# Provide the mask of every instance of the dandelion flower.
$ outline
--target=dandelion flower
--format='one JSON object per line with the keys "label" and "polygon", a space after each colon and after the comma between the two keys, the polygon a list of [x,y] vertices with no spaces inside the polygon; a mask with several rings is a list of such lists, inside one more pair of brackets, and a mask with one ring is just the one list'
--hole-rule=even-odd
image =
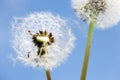
{"label": "dandelion flower", "polygon": [[24,17],[21,17],[15,18],[12,24],[13,43],[13,47],[17,54],[17,55],[16,59],[23,62],[26,66],[27,65],[34,67],[42,68],[47,69],[51,69],[60,65],[68,56],[74,46],[73,41],[74,43],[75,38],[66,23],[67,21],[61,18],[57,14],[57,16],[52,15],[50,12],[42,12],[36,13],[38,12],[34,13],[33,13]]}
{"label": "dandelion flower", "polygon": [[81,18],[88,23],[90,23],[91,20],[94,20],[95,21],[95,25],[99,28],[107,28],[112,26],[116,24],[120,21],[120,0],[72,0],[72,6],[75,11],[80,18]]}
{"label": "dandelion flower", "polygon": [[90,50],[91,46],[93,33],[94,29],[94,25],[95,26],[99,28],[107,28],[112,26],[116,24],[120,21],[120,0],[72,0],[72,6],[75,11],[80,18],[84,21],[90,24],[88,35],[88,37],[87,41],[85,54],[84,59],[82,70],[82,71],[81,75],[80,80],[86,80],[86,76],[87,72],[88,64],[90,54]]}

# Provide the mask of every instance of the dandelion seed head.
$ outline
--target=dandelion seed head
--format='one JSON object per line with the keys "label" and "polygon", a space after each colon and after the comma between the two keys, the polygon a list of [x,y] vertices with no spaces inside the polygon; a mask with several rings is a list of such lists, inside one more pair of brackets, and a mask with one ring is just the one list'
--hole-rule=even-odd
{"label": "dandelion seed head", "polygon": [[[12,45],[17,54],[17,60],[18,60],[22,61],[25,65],[29,65],[29,66],[42,68],[49,69],[47,68],[51,69],[60,65],[69,55],[74,46],[74,42],[75,38],[72,33],[70,28],[66,25],[67,21],[61,18],[57,15],[58,16],[55,16],[49,12],[43,12],[37,13],[33,13],[24,17],[16,17],[13,22],[12,24],[13,44],[14,45]],[[41,53],[47,52],[40,57],[37,52],[39,52],[40,51],[44,51]],[[43,36],[42,32],[47,35],[45,35]],[[43,43],[45,43],[44,47],[43,44]],[[42,46],[42,47],[39,46],[43,45]]]}
{"label": "dandelion seed head", "polygon": [[120,21],[120,1],[116,0],[72,0],[72,6],[75,11],[80,18],[84,21],[88,23],[90,23],[90,21],[94,20],[95,22],[96,27],[99,28],[107,28],[112,26],[116,24]]}

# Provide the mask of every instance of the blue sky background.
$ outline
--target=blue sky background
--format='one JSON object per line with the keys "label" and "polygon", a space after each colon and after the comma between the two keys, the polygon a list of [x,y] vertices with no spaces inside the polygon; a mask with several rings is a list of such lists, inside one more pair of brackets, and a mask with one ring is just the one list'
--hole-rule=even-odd
{"label": "blue sky background", "polygon": [[[68,59],[59,67],[52,70],[51,74],[52,76],[52,80],[79,80],[82,67],[83,60],[87,36],[88,29],[88,25],[86,25],[79,19],[77,17],[73,11],[71,7],[71,3],[70,0],[0,0],[0,80],[46,80],[46,77],[44,69],[39,70],[39,69],[26,66],[25,67],[22,63],[18,62],[15,64],[13,64],[12,60],[9,58],[10,54],[15,53],[13,49],[11,47],[11,42],[12,36],[10,31],[11,27],[11,21],[12,23],[14,16],[19,17],[24,16],[32,12],[47,11],[49,11],[55,14],[59,14],[63,17],[70,19],[74,19],[80,22],[79,29],[80,30],[73,30],[75,35],[76,35],[77,39],[75,43],[75,47]],[[88,71],[87,76],[87,80],[120,80],[120,32],[120,23],[111,28],[102,30],[103,29],[95,29],[94,33],[92,46],[91,50],[91,54],[90,58]]]}

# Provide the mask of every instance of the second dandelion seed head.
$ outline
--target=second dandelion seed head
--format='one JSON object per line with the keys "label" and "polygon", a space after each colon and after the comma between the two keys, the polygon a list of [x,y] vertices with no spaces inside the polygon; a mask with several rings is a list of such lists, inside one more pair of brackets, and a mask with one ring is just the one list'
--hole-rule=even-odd
{"label": "second dandelion seed head", "polygon": [[81,8],[75,9],[76,12],[80,12],[79,11],[81,12],[79,14],[83,17],[81,18],[85,21],[91,20],[89,21],[96,21],[97,17],[99,14],[100,13],[104,13],[106,9],[106,4],[105,0],[89,0],[88,3],[87,3],[83,6],[79,7]]}
{"label": "second dandelion seed head", "polygon": [[112,26],[116,24],[120,21],[120,0],[72,0],[72,6],[74,10],[77,14],[77,16],[78,16],[84,21],[88,23],[91,23],[89,22],[94,21],[96,27],[101,28],[107,28]]}

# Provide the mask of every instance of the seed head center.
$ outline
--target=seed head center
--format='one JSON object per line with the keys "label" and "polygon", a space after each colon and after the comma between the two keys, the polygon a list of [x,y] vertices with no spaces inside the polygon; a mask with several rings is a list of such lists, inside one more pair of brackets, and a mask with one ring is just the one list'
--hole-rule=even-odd
{"label": "seed head center", "polygon": [[49,38],[46,36],[38,36],[36,37],[37,41],[42,42],[49,42]]}

